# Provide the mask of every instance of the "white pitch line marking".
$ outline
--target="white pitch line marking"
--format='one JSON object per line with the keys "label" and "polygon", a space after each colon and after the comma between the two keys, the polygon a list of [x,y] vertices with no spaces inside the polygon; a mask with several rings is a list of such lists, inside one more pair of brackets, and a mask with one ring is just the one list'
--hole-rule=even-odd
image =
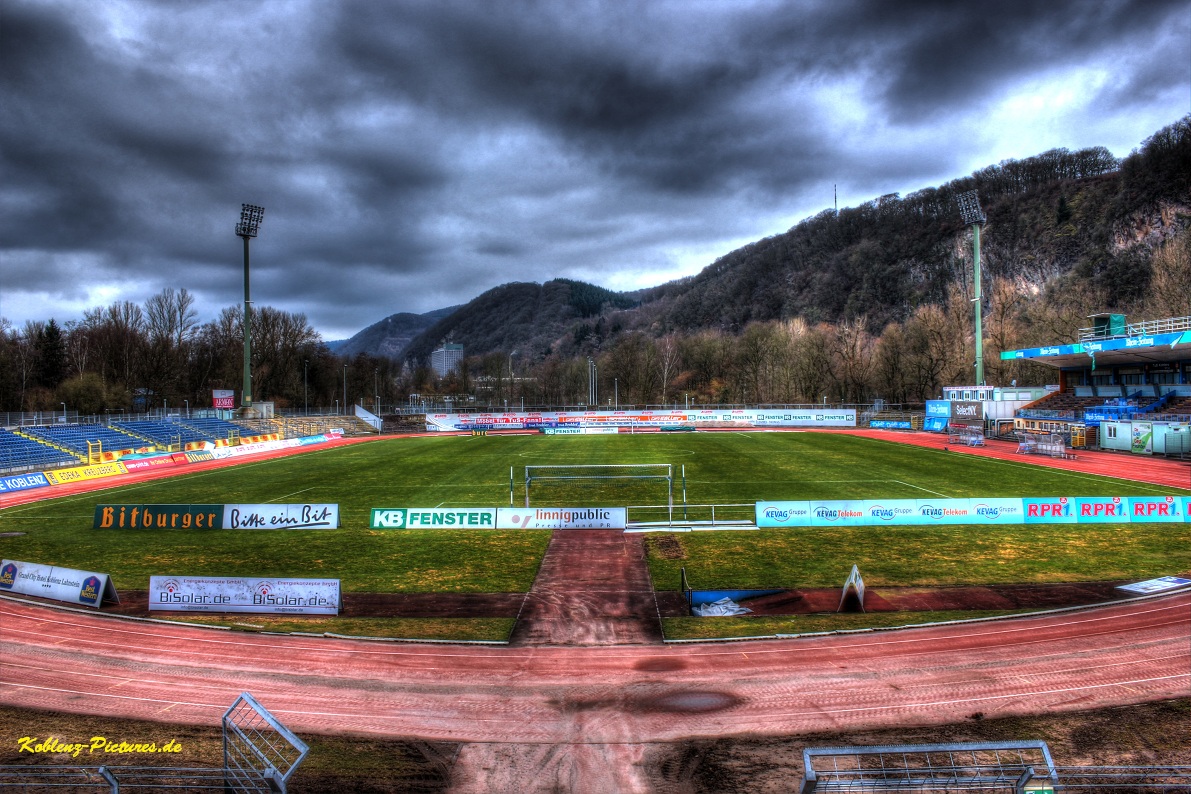
{"label": "white pitch line marking", "polygon": [[945,494],[920,486],[898,480],[892,480],[889,482],[894,482],[908,487],[918,489],[941,497],[946,498]]}

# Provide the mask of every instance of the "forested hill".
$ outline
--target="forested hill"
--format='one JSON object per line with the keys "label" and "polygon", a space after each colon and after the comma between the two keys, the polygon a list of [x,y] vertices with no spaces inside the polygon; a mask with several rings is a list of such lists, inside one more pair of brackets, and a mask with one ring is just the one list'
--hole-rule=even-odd
{"label": "forested hill", "polygon": [[455,306],[422,314],[404,313],[394,314],[368,327],[338,345],[335,349],[336,354],[348,356],[364,353],[395,359],[401,359],[411,342],[436,322],[453,313],[463,307]]}
{"label": "forested hill", "polygon": [[749,323],[800,318],[812,324],[861,320],[870,333],[879,333],[888,323],[906,321],[921,305],[945,303],[956,290],[971,290],[971,244],[955,203],[956,194],[976,189],[988,220],[981,237],[986,297],[997,286],[1033,300],[1061,292],[1077,292],[1093,310],[1136,307],[1148,303],[1150,260],[1161,243],[1182,233],[1191,221],[1191,115],[1153,134],[1136,152],[1119,161],[1103,146],[1074,151],[1059,148],[1022,160],[1007,160],[946,184],[902,196],[893,193],[836,213],[828,209],[785,232],[743,247],[720,258],[697,275],[629,295],[573,281],[509,284],[490,290],[433,325],[405,348],[404,358],[425,362],[433,348],[446,339],[463,344],[468,355],[515,351],[537,361],[551,352],[566,356],[596,353],[623,331],[641,330],[652,336],[710,330],[739,334]]}
{"label": "forested hill", "polygon": [[558,278],[541,285],[534,283],[510,283],[487,291],[457,311],[440,320],[411,342],[405,352],[406,359],[425,362],[435,347],[445,341],[463,344],[468,355],[502,351],[506,353],[518,351],[524,356],[539,358],[549,351],[554,343],[584,319],[634,306],[638,302],[633,294],[617,293],[586,283]]}
{"label": "forested hill", "polygon": [[875,333],[889,321],[903,321],[919,304],[943,302],[950,284],[970,280],[971,254],[954,196],[975,188],[989,220],[981,236],[984,271],[989,280],[1008,279],[1023,292],[1036,293],[1055,279],[1076,277],[1103,297],[1105,309],[1135,303],[1148,288],[1148,261],[1155,246],[1187,225],[1191,201],[1191,115],[1150,137],[1142,148],[1119,163],[1103,146],[1073,152],[1060,148],[1020,161],[1009,160],[936,188],[928,188],[906,196],[886,195],[858,207],[820,213],[782,234],[753,243],[723,257],[696,276],[646,291],[641,309],[667,329],[687,331],[711,327],[735,332],[751,322],[802,316],[809,321],[834,322],[864,316]]}

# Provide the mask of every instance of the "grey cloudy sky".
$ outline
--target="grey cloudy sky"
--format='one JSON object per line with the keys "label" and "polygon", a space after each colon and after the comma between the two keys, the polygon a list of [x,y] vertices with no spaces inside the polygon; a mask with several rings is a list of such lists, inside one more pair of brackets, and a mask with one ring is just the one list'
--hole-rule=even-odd
{"label": "grey cloudy sky", "polygon": [[421,312],[467,301],[499,283],[569,277],[624,291],[692,274],[741,244],[779,232],[831,205],[836,183],[841,207],[941,183],[1005,159],[1102,144],[1123,157],[1155,131],[1191,112],[1191,6],[1184,0],[1059,0],[978,2],[902,0],[604,2],[245,0],[3,0],[0,10],[0,314],[12,322],[79,319],[87,308],[127,299],[140,303],[166,286],[191,290],[203,322],[242,300],[242,244],[233,231],[243,201],[267,208],[259,239],[252,243],[253,300],[305,314],[326,339],[343,338],[396,311]]}

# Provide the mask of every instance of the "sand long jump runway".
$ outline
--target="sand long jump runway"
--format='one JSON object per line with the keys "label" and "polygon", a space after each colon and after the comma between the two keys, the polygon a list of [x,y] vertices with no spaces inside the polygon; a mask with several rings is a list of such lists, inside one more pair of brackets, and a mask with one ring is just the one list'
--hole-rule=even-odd
{"label": "sand long jump runway", "polygon": [[790,735],[815,731],[956,723],[969,718],[1032,714],[1127,704],[1191,695],[1191,592],[1164,597],[1007,621],[795,639],[676,646],[532,647],[447,646],[246,634],[107,617],[0,599],[4,652],[0,659],[0,700],[15,707],[131,717],[174,723],[213,724],[239,692],[248,690],[295,731],[449,740],[465,744],[456,765],[456,790],[566,788],[582,778],[588,790],[647,791],[650,783],[634,776],[649,745],[688,738],[739,735]]}

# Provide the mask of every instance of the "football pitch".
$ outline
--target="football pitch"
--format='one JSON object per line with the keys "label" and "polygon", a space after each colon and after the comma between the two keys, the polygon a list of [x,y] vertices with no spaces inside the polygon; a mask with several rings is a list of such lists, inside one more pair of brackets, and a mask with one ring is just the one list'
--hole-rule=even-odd
{"label": "football pitch", "polygon": [[[383,439],[12,507],[0,512],[2,557],[109,573],[118,589],[145,590],[150,575],[181,575],[338,578],[347,593],[520,593],[530,589],[550,537],[549,531],[369,529],[372,507],[498,507],[510,504],[510,469],[515,505],[524,505],[524,466],[664,463],[674,467],[674,502],[695,505],[745,505],[761,500],[876,499],[947,497],[1122,496],[1191,493],[1166,487],[829,433],[723,432],[600,436],[456,436]],[[654,535],[647,543],[655,589],[677,590],[681,566],[700,588],[789,588],[839,586],[853,564],[859,565],[869,585],[925,586],[1141,579],[1191,571],[1191,524],[1072,525],[804,528],[680,533],[662,554]],[[340,506],[341,528],[332,530],[193,530],[91,529],[95,505],[100,504],[330,503]],[[533,483],[533,505],[584,507],[665,504],[667,491],[659,481],[582,481]]]}

